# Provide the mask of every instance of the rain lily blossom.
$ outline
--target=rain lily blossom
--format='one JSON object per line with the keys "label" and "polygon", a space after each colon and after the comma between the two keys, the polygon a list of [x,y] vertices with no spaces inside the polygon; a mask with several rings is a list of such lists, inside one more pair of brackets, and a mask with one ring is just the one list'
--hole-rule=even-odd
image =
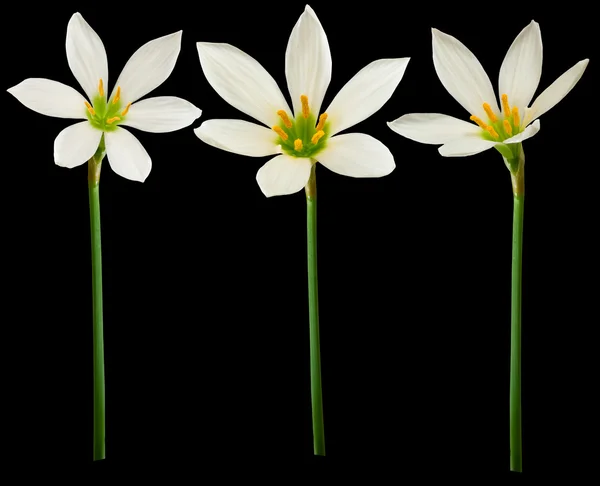
{"label": "rain lily blossom", "polygon": [[180,49],[182,31],[152,40],[137,50],[126,64],[117,80],[111,94],[107,97],[108,77],[108,66],[105,48],[100,38],[79,13],[75,13],[67,25],[66,50],[69,67],[86,94],[87,99],[74,89],[62,83],[42,78],[30,78],[7,90],[27,107],[39,113],[49,116],[85,120],[68,127],[59,133],[54,144],[54,158],[57,165],[70,168],[82,165],[93,157],[100,145],[104,144],[110,166],[118,174],[128,179],[143,182],[151,171],[151,159],[138,139],[122,126],[127,126],[150,132],[168,132],[178,130],[189,125],[200,116],[201,110],[182,98],[164,96],[137,101],[163,83],[173,71]]}
{"label": "rain lily blossom", "polygon": [[235,108],[263,123],[266,127],[245,121],[230,119],[217,119],[205,121],[195,132],[198,137],[209,145],[238,154],[255,157],[277,155],[262,166],[257,174],[257,182],[266,197],[296,193],[307,185],[312,167],[317,161],[338,174],[354,177],[380,177],[389,174],[395,167],[393,156],[384,144],[370,136],[362,133],[338,134],[372,115],[389,99],[402,78],[409,58],[375,60],[362,69],[343,87],[324,112],[320,113],[322,103],[331,78],[332,62],[327,37],[314,11],[307,5],[289,36],[285,57],[285,72],[292,105],[291,109],[275,81],[257,61],[244,52],[229,44],[198,42],[197,47],[202,68],[208,81],[221,97]]}
{"label": "rain lily blossom", "polygon": [[498,104],[489,78],[474,54],[457,39],[436,29],[432,29],[434,66],[440,80],[448,92],[469,112],[471,123],[446,115],[434,113],[417,113],[405,115],[387,124],[391,129],[407,138],[426,144],[441,144],[438,150],[442,156],[466,156],[478,153],[494,147],[508,160],[519,157],[520,143],[536,134],[540,128],[539,118],[564,98],[580,79],[588,63],[588,59],[580,61],[559,77],[530,104],[540,80],[542,67],[542,43],[539,24],[532,20],[518,35],[510,47],[501,66],[498,85],[500,97]]}

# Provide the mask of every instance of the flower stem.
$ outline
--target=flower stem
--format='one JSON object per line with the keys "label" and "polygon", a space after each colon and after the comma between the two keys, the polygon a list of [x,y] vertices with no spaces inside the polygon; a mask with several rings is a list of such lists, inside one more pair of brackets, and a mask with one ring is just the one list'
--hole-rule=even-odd
{"label": "flower stem", "polygon": [[317,256],[317,218],[316,214],[317,206],[316,179],[315,170],[316,164],[313,164],[309,180],[305,188],[307,207],[307,244],[308,266],[309,312],[310,348],[311,390],[314,455],[325,456],[325,443],[324,432],[321,375],[320,345],[319,330],[318,299]]}
{"label": "flower stem", "polygon": [[512,265],[511,322],[510,388],[510,471],[522,472],[522,422],[521,399],[521,313],[522,291],[522,254],[523,232],[524,202],[524,156],[521,148],[518,160],[514,164],[515,171],[511,171],[514,199],[513,222]]}
{"label": "flower stem", "polygon": [[101,142],[101,147],[95,155],[88,161],[88,180],[90,215],[91,241],[92,273],[93,308],[93,364],[94,386],[94,418],[93,457],[94,461],[105,459],[105,388],[104,365],[103,322],[102,291],[102,268],[101,245],[100,212],[99,189],[100,175],[104,144]]}

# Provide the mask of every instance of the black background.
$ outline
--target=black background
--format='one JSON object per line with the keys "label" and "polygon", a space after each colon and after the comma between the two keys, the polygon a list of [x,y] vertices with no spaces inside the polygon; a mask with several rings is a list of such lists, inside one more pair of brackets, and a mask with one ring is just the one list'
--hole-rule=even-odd
{"label": "black background", "polygon": [[[360,68],[377,58],[412,57],[403,80],[383,109],[350,130],[373,134],[394,152],[397,168],[382,179],[352,179],[318,167],[320,316],[327,458],[313,458],[309,385],[305,194],[265,198],[254,177],[267,158],[249,158],[221,151],[202,143],[191,130],[212,117],[250,119],[223,101],[206,81],[198,60],[195,41],[229,42],[256,58],[275,78],[287,97],[283,58],[289,35],[305,4],[301,3],[168,3],[157,8],[95,3],[32,6],[24,2],[6,8],[2,42],[4,89],[30,77],[46,77],[81,89],[68,68],[64,47],[67,22],[78,10],[105,42],[113,82],[131,54],[148,40],[183,29],[182,48],[174,73],[149,96],[171,95],[186,98],[204,111],[191,127],[165,135],[133,131],[152,157],[153,169],[143,184],[120,178],[104,163],[101,179],[107,419],[107,460],[92,465],[92,331],[89,220],[85,166],[69,170],[53,164],[53,139],[72,121],[38,115],[4,93],[2,203],[4,282],[2,319],[4,434],[10,460],[69,468],[87,466],[116,475],[117,470],[153,471],[161,467],[202,479],[208,471],[243,472],[246,464],[266,472],[289,462],[288,476],[316,465],[352,472],[363,465],[375,473],[389,469],[394,479],[441,474],[451,478],[480,473],[492,478],[508,476],[508,404],[512,195],[509,174],[496,150],[465,158],[442,158],[435,146],[418,144],[393,133],[384,123],[410,112],[440,112],[468,120],[467,114],[438,81],[431,58],[431,26],[457,37],[477,55],[496,87],[499,67],[512,40],[533,18],[540,23],[544,48],[543,74],[537,94],[578,61],[591,56],[595,25],[590,11],[571,2],[561,10],[485,2],[449,4],[442,9],[422,4],[347,4],[316,1],[312,5],[329,37],[334,72],[323,107]],[[597,357],[595,331],[598,321],[597,97],[593,93],[596,59],[592,59],[580,82],[559,105],[541,117],[541,133],[526,142],[526,194],[523,278],[523,376],[524,470],[529,476],[587,471],[597,460]]]}

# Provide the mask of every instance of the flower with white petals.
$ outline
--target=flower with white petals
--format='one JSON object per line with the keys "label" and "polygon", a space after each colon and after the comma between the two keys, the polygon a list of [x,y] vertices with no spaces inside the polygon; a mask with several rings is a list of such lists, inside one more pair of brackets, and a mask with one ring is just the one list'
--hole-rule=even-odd
{"label": "flower with white petals", "polygon": [[154,133],[174,131],[190,125],[202,112],[192,104],[181,98],[164,96],[137,101],[163,83],[172,72],[180,50],[181,31],[152,40],[137,50],[125,65],[110,96],[107,97],[108,67],[106,51],[100,38],[79,13],[75,13],[67,25],[66,50],[69,67],[87,96],[87,100],[73,88],[58,82],[41,78],[30,78],[7,90],[23,104],[34,111],[50,116],[86,120],[70,126],[59,133],[54,143],[54,158],[57,165],[70,168],[84,164],[97,152],[103,135],[109,164],[116,173],[130,180],[144,181],[151,170],[151,160],[145,149],[134,135],[122,127],[124,125]]}
{"label": "flower with white petals", "polygon": [[497,104],[491,82],[475,55],[455,38],[432,28],[434,66],[440,80],[446,89],[470,114],[471,123],[446,115],[434,113],[423,113],[407,114],[387,124],[392,130],[410,139],[427,144],[442,144],[438,151],[444,156],[466,156],[478,153],[494,147],[507,159],[516,158],[519,154],[520,143],[536,134],[540,128],[539,117],[561,101],[580,79],[588,63],[588,59],[580,61],[558,78],[529,105],[539,84],[542,67],[542,43],[539,25],[534,20],[519,33],[510,47],[501,66],[499,80],[500,105]]}
{"label": "flower with white petals", "polygon": [[381,108],[391,96],[402,78],[409,58],[376,60],[363,68],[344,86],[324,112],[319,115],[323,99],[331,78],[332,61],[327,37],[314,11],[307,5],[290,35],[286,50],[285,71],[293,109],[289,108],[287,101],[271,75],[253,58],[230,44],[201,42],[197,44],[201,66],[208,81],[221,97],[235,108],[263,123],[267,127],[241,120],[219,119],[205,121],[195,132],[200,139],[212,146],[238,154],[255,157],[279,154],[261,166],[257,174],[257,182],[267,197],[298,192],[307,185],[313,164],[317,161],[338,174],[354,177],[379,177],[389,174],[395,167],[393,156],[386,146],[371,136],[361,133],[337,134],[367,118]]}

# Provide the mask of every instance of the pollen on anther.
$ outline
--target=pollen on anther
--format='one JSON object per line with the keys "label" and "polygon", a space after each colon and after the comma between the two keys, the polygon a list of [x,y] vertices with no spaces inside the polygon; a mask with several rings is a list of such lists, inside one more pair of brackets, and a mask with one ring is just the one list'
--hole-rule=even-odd
{"label": "pollen on anther", "polygon": [[495,130],[492,126],[487,126],[486,129],[494,139],[498,139],[499,137],[498,133]]}
{"label": "pollen on anther", "polygon": [[478,117],[474,115],[472,115],[469,119],[476,123],[479,127],[485,130],[487,130],[487,124],[486,124]]}
{"label": "pollen on anther", "polygon": [[326,121],[328,117],[328,114],[326,113],[322,113],[320,116],[319,121],[316,127],[316,131],[319,131],[323,129]]}
{"label": "pollen on anther", "polygon": [[121,113],[121,116],[125,116],[128,112],[132,104],[132,102],[129,102],[126,107]]}
{"label": "pollen on anther", "polygon": [[508,117],[511,115],[511,111],[510,106],[508,102],[508,98],[507,94],[502,94],[501,98],[502,102],[503,110],[505,116]]}
{"label": "pollen on anther", "polygon": [[289,118],[285,110],[280,110],[278,111],[277,112],[278,116],[281,118],[284,124],[287,128],[291,128],[292,127],[292,123]]}
{"label": "pollen on anther", "polygon": [[84,101],[86,107],[89,112],[92,116],[96,116],[94,115],[96,114],[94,109],[90,103],[86,101]]}
{"label": "pollen on anther", "polygon": [[277,126],[273,126],[272,128],[281,138],[281,139],[285,141],[286,140],[289,138],[288,135],[281,127]]}
{"label": "pollen on anther", "polygon": [[308,97],[305,95],[301,95],[302,113],[304,118],[308,118],[310,111],[309,112]]}
{"label": "pollen on anther", "polygon": [[98,91],[100,95],[100,96],[104,96],[104,93],[103,80],[100,78],[98,86]]}
{"label": "pollen on anther", "polygon": [[116,93],[112,102],[113,105],[117,103],[118,102],[120,98],[121,90],[120,86],[118,86],[117,89]]}
{"label": "pollen on anther", "polygon": [[114,117],[108,118],[106,121],[107,124],[110,124],[121,119],[121,118],[116,116]]}
{"label": "pollen on anther", "polygon": [[505,131],[508,135],[512,135],[512,128],[508,120],[505,119],[503,122],[503,126]]}
{"label": "pollen on anther", "polygon": [[512,107],[513,125],[516,127],[518,127],[520,123],[520,120],[519,111],[517,106]]}
{"label": "pollen on anther", "polygon": [[492,123],[496,122],[498,118],[492,110],[491,107],[488,103],[483,103],[483,108],[487,115],[488,115],[489,119]]}
{"label": "pollen on anther", "polygon": [[294,142],[294,147],[295,151],[299,151],[302,150],[303,146],[302,140],[300,139],[296,139]]}
{"label": "pollen on anther", "polygon": [[321,137],[322,138],[325,134],[326,133],[322,130],[319,130],[312,136],[311,141],[313,144],[317,144]]}

